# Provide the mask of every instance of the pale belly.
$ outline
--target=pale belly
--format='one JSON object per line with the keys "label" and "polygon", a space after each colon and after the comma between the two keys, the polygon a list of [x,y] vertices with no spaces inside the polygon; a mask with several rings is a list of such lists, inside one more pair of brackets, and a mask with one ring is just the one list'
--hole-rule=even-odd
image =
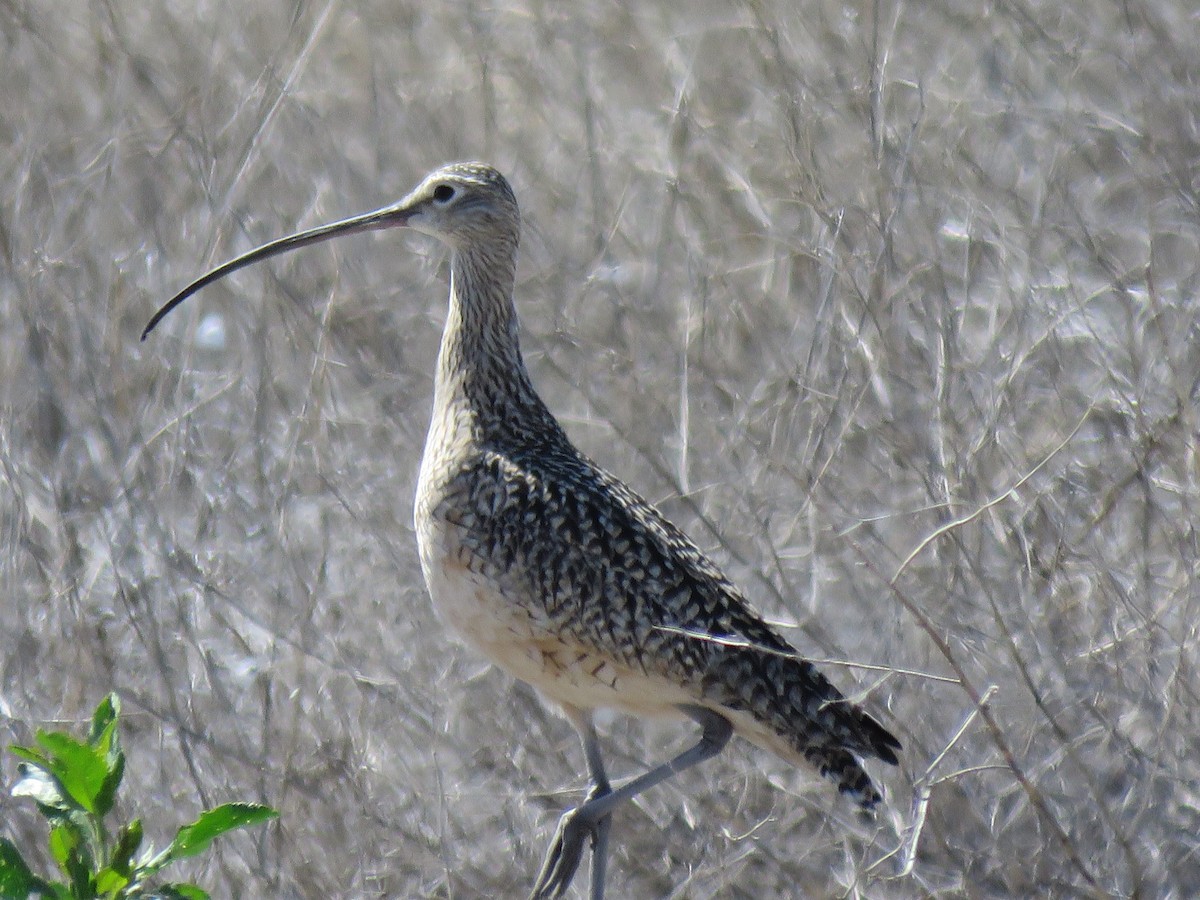
{"label": "pale belly", "polygon": [[548,699],[581,709],[610,708],[640,716],[680,718],[678,705],[698,702],[696,696],[670,681],[638,671],[593,647],[587,647],[553,629],[540,610],[540,605],[521,595],[519,588],[494,573],[490,573],[464,549],[455,527],[433,516],[419,516],[416,524],[421,563],[435,612],[448,628],[506,672],[540,690]]}

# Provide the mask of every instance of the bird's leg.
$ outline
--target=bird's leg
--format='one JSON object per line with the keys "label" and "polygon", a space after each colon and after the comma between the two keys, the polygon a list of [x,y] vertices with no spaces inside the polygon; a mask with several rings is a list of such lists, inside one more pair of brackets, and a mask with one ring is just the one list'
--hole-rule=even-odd
{"label": "bird's leg", "polygon": [[[593,788],[585,802],[566,813],[561,819],[530,900],[562,897],[571,882],[580,862],[585,838],[592,835],[594,851],[591,900],[602,900],[605,857],[600,852],[606,849],[610,814],[615,807],[684,770],[716,755],[724,748],[732,733],[732,726],[726,718],[704,707],[684,704],[677,707],[703,727],[699,742],[669,761],[628,782],[615,790]],[[594,778],[593,760],[600,761],[594,730],[589,720],[581,731]]]}
{"label": "bird's leg", "polygon": [[[590,832],[592,840],[591,889],[590,900],[603,900],[606,871],[608,837],[612,817],[606,814],[592,825],[574,821],[570,812],[562,817],[530,899],[561,896],[570,883],[581,860],[585,834]],[[571,706],[564,706],[564,712],[580,734],[585,754],[591,785],[584,801],[579,808],[610,793],[611,786],[606,773],[597,736],[590,712]]]}
{"label": "bird's leg", "polygon": [[[586,720],[580,732],[592,786],[585,800],[583,806],[611,793],[611,786],[607,776],[600,752],[599,741],[590,714],[586,714]],[[590,900],[603,900],[605,884],[608,843],[611,821],[611,813],[601,817],[596,823],[592,838],[591,879]]]}

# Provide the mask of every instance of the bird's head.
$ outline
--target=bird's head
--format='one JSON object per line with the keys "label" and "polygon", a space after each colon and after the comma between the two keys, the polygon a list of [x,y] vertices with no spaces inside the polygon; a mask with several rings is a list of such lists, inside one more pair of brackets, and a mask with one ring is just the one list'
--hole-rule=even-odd
{"label": "bird's head", "polygon": [[143,340],[167,314],[189,297],[211,283],[251,264],[288,251],[341,236],[366,231],[405,227],[436,237],[456,251],[469,247],[493,251],[510,259],[515,253],[520,227],[519,213],[515,197],[505,178],[493,167],[480,163],[455,163],[439,167],[400,201],[380,209],[278,239],[248,252],[212,270],[194,281],[173,297],[154,314],[142,333]]}
{"label": "bird's head", "polygon": [[516,199],[506,179],[493,167],[479,163],[456,163],[441,167],[428,175],[413,191],[397,204],[407,218],[405,224],[412,229],[436,237],[454,248],[500,240],[515,242],[519,229],[519,214]]}

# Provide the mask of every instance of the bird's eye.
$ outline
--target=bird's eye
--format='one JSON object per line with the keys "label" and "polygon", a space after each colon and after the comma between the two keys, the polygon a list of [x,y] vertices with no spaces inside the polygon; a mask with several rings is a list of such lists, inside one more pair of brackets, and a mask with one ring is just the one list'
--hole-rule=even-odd
{"label": "bird's eye", "polygon": [[435,201],[439,203],[448,203],[455,195],[455,189],[448,184],[443,183],[436,186],[433,191],[432,196]]}

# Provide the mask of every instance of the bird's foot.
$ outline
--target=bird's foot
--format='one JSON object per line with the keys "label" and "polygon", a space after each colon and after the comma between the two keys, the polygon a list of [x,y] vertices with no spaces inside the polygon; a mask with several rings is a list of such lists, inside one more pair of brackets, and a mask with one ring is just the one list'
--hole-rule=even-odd
{"label": "bird's foot", "polygon": [[561,818],[529,900],[552,900],[563,896],[569,887],[581,863],[585,842],[590,837],[593,853],[592,900],[602,900],[608,833],[612,816],[607,813],[598,818],[590,808],[593,801],[610,792],[606,784],[590,792],[584,803],[566,812]]}
{"label": "bird's foot", "polygon": [[580,808],[569,810],[561,819],[529,900],[549,900],[563,896],[572,881],[581,861],[585,839],[595,834],[596,824],[579,816]]}

